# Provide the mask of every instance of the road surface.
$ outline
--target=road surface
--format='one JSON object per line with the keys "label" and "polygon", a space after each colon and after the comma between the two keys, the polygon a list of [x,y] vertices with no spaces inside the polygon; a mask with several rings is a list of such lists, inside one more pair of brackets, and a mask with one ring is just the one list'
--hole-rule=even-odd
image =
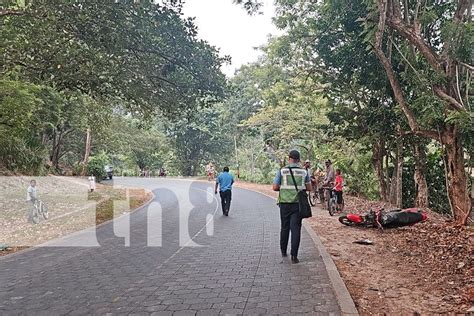
{"label": "road surface", "polygon": [[219,199],[214,195],[210,183],[183,180],[161,179],[119,178],[114,180],[115,184],[147,188],[154,192],[155,200],[146,207],[97,228],[81,232],[28,251],[0,258],[0,315],[33,314],[55,315],[59,314],[78,315],[91,314],[200,315],[237,314],[286,314],[291,313],[336,314],[340,313],[324,264],[312,240],[303,228],[299,264],[291,264],[289,259],[281,259],[279,247],[279,212],[274,200],[259,193],[235,188],[229,217],[222,216]]}

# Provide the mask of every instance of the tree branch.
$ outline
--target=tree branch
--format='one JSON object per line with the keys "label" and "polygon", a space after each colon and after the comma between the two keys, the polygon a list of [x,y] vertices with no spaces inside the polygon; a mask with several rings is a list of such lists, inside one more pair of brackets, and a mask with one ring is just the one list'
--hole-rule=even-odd
{"label": "tree branch", "polygon": [[386,23],[409,41],[415,45],[422,55],[426,58],[429,63],[437,72],[445,74],[440,58],[425,41],[422,37],[419,31],[415,28],[411,26],[405,24],[400,18],[396,17],[391,18],[387,19]]}
{"label": "tree branch", "polygon": [[10,9],[0,8],[0,17],[16,15],[16,16],[20,16],[25,14],[25,12],[20,10],[16,10]]}
{"label": "tree branch", "polygon": [[444,91],[441,87],[437,86],[433,86],[433,90],[436,95],[443,100],[447,102],[452,109],[458,111],[465,111],[465,109],[462,104],[457,101],[457,100],[446,93]]}
{"label": "tree branch", "polygon": [[457,61],[460,65],[465,67],[471,71],[474,71],[474,66],[458,61]]}
{"label": "tree branch", "polygon": [[375,53],[383,67],[391,85],[394,95],[395,100],[402,110],[407,120],[412,133],[434,139],[439,139],[435,131],[431,131],[422,129],[416,120],[415,115],[406,102],[402,89],[393,69],[390,61],[382,50],[382,41],[385,28],[385,24],[387,16],[387,0],[378,0],[379,18],[377,31],[375,36],[376,40],[376,44],[374,48]]}
{"label": "tree branch", "polygon": [[417,129],[419,130],[404,131],[400,131],[402,137],[403,136],[408,136],[412,135],[426,137],[436,140],[440,142],[441,142],[441,137],[442,137],[437,131],[421,129]]}

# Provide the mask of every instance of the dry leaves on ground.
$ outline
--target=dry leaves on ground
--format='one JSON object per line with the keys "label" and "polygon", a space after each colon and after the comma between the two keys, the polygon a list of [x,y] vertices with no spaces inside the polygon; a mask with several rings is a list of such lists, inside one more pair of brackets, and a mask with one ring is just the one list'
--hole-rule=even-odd
{"label": "dry leaves on ground", "polygon": [[[350,227],[340,224],[336,216],[332,217],[325,211],[319,208],[313,208],[313,217],[308,220],[321,239],[325,247],[332,257],[361,314],[407,314],[464,313],[474,305],[474,267],[472,258],[474,258],[474,234],[472,228],[464,227],[454,227],[441,215],[428,211],[429,221],[404,228],[382,230]],[[370,209],[384,208],[390,209],[390,205],[377,201],[368,201],[361,198],[345,196],[346,209],[362,213]],[[278,193],[271,191],[271,186],[239,182],[238,187],[254,190],[276,197]],[[357,245],[353,241],[367,239],[374,241],[374,245]]]}

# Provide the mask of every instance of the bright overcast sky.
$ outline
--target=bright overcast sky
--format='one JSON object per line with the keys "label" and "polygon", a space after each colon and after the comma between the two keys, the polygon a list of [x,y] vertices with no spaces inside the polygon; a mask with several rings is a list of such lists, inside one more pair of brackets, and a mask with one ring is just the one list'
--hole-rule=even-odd
{"label": "bright overcast sky", "polygon": [[238,5],[233,4],[233,0],[186,0],[183,11],[186,17],[196,17],[195,22],[198,28],[199,37],[207,41],[212,45],[220,49],[221,56],[228,55],[232,56],[232,65],[223,67],[223,71],[229,76],[233,75],[235,70],[244,64],[255,61],[260,53],[254,49],[266,43],[269,34],[279,34],[279,32],[272,23],[271,19],[274,15],[274,11],[273,0],[264,0],[263,15],[248,15],[244,8]]}

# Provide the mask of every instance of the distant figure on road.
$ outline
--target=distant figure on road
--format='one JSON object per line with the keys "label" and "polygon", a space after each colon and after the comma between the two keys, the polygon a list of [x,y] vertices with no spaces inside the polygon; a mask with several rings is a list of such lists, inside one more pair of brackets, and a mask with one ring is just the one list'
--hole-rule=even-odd
{"label": "distant figure on road", "polygon": [[92,175],[88,177],[89,184],[89,188],[90,192],[94,192],[94,191],[96,188],[96,184],[95,177]]}
{"label": "distant figure on road", "polygon": [[208,181],[213,181],[215,176],[215,169],[212,163],[209,163],[206,167],[206,174],[208,178]]}
{"label": "distant figure on road", "polygon": [[165,169],[162,167],[159,169],[159,177],[165,177],[166,175]]}
{"label": "distant figure on road", "polygon": [[229,167],[224,167],[222,173],[217,177],[216,181],[215,190],[216,195],[219,187],[219,191],[221,199],[222,210],[224,216],[228,216],[230,208],[231,200],[231,193],[232,187],[234,180],[233,176],[229,172]]}
{"label": "distant figure on road", "polygon": [[304,190],[311,191],[311,184],[310,177],[306,169],[299,166],[300,158],[300,154],[296,149],[289,152],[289,164],[281,169],[277,171],[273,184],[273,191],[279,191],[278,203],[280,208],[281,227],[280,240],[281,253],[283,257],[287,257],[287,248],[291,230],[291,263],[298,263],[298,253],[300,242],[301,234],[302,218],[299,211],[298,196],[298,192],[295,187],[295,182],[298,190]]}

